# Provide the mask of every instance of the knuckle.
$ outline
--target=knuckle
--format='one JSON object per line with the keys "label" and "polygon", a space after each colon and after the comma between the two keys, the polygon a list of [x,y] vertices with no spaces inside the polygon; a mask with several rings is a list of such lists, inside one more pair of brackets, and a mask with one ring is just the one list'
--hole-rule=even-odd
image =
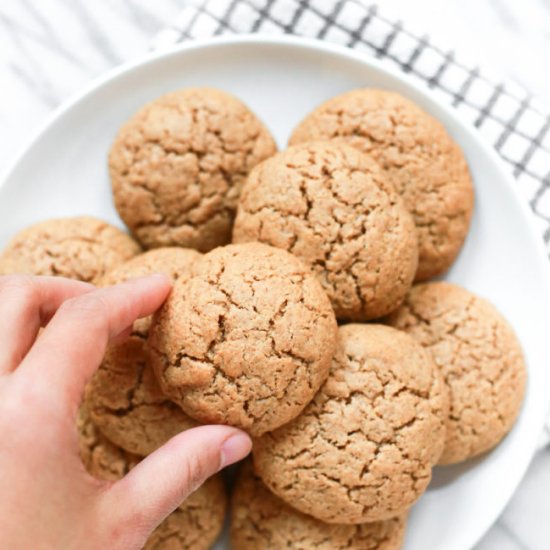
{"label": "knuckle", "polygon": [[195,491],[204,481],[208,474],[208,470],[206,462],[203,458],[198,455],[192,455],[187,457],[187,459],[184,463],[185,471],[186,487],[183,487],[183,492],[182,499],[188,494]]}
{"label": "knuckle", "polygon": [[7,431],[11,432],[15,426],[20,424],[18,421],[22,418],[24,410],[23,403],[11,391],[5,395],[3,391],[2,394],[3,398],[0,404],[0,426],[2,426],[2,432],[4,436]]}
{"label": "knuckle", "polygon": [[110,325],[110,319],[108,309],[102,298],[91,293],[70,299],[62,303],[55,316],[60,325],[68,328],[77,325],[86,331],[87,336],[103,338],[108,333]]}
{"label": "knuckle", "polygon": [[35,276],[28,275],[7,275],[5,276],[0,276],[0,293],[5,296],[15,296],[28,302],[38,299],[39,291]]}
{"label": "knuckle", "polygon": [[124,522],[109,522],[105,529],[105,533],[102,538],[104,543],[103,547],[115,550],[121,550],[131,548],[141,548],[146,536],[140,536],[142,530],[138,524],[136,524],[135,518],[132,518]]}
{"label": "knuckle", "polygon": [[[55,403],[55,401],[48,386],[44,384],[42,380],[36,379],[31,380],[26,377],[15,381],[10,386],[10,390],[7,400],[11,406],[12,415],[32,416],[32,413],[38,413],[42,414],[46,411],[50,410]],[[32,409],[28,407],[29,402],[33,404]]]}
{"label": "knuckle", "polygon": [[[0,420],[1,431],[4,437],[8,437],[13,444],[31,439],[36,443],[38,438],[42,431],[38,435],[36,432],[36,417],[45,414],[50,410],[50,400],[47,393],[44,389],[31,384],[22,387],[9,388],[11,389],[3,398],[0,407]],[[29,401],[33,403],[33,408],[31,411],[28,406]]]}
{"label": "knuckle", "polygon": [[60,306],[59,311],[63,314],[75,315],[79,317],[89,318],[100,321],[104,321],[107,318],[108,308],[103,298],[97,293],[89,293],[73,298],[68,299]]}
{"label": "knuckle", "polygon": [[144,545],[151,532],[156,526],[155,517],[155,513],[148,508],[144,508],[143,503],[139,498],[132,501],[128,501],[124,509],[114,511],[111,505],[102,512],[101,519],[98,523],[101,527],[103,531],[101,538],[104,543],[100,547],[115,550],[122,550],[132,548],[143,548]]}

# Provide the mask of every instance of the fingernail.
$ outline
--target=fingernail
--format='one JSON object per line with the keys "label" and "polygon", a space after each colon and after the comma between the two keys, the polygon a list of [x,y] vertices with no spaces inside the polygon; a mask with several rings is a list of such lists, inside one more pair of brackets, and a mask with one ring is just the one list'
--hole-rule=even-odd
{"label": "fingernail", "polygon": [[250,438],[247,434],[240,432],[228,438],[222,445],[221,449],[220,470],[223,468],[240,460],[249,454],[252,447],[252,443]]}

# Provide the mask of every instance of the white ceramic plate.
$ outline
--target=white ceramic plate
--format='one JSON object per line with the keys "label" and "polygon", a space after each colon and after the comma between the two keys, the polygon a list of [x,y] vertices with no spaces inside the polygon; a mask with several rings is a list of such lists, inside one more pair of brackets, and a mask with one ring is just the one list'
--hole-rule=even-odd
{"label": "white ceramic plate", "polygon": [[476,207],[470,234],[461,255],[446,278],[490,299],[513,324],[525,349],[529,371],[527,398],[517,425],[497,449],[483,457],[458,467],[437,468],[430,488],[411,512],[405,550],[465,550],[473,546],[498,516],[516,488],[534,452],[549,400],[550,372],[547,362],[548,330],[550,326],[550,275],[543,247],[531,224],[530,213],[514,189],[514,184],[493,151],[481,142],[477,134],[430,96],[428,92],[369,57],[325,43],[294,38],[252,37],[225,38],[193,43],[116,70],[89,87],[84,93],[57,111],[7,175],[0,189],[0,246],[21,227],[48,217],[92,214],[122,226],[112,203],[106,164],[107,151],[119,126],[144,103],[166,92],[188,86],[215,86],[233,93],[247,103],[267,124],[283,148],[291,130],[317,103],[351,88],[374,86],[401,92],[441,120],[465,151],[476,185]]}

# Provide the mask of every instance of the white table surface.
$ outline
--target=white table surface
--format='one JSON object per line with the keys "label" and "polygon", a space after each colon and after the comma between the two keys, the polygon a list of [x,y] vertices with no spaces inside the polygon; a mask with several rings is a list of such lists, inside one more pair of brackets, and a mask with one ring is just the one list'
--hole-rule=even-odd
{"label": "white table surface", "polygon": [[[95,77],[122,62],[138,58],[147,51],[157,32],[167,25],[184,5],[185,0],[39,0],[1,0],[0,12],[0,173],[6,170],[53,109]],[[550,49],[550,0],[383,0],[378,4],[385,16],[400,18],[408,29],[421,34],[429,34],[433,42],[457,50],[463,60],[469,59],[493,73],[495,77],[513,79],[550,104],[550,78],[548,72],[548,53]],[[545,447],[537,454],[521,486],[501,517],[475,550],[548,550],[550,546],[550,447]]]}

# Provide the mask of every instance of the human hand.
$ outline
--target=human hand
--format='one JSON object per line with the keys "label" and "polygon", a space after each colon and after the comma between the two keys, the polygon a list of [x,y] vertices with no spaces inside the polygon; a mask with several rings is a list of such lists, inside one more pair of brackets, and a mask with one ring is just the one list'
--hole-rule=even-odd
{"label": "human hand", "polygon": [[127,334],[135,319],[149,315],[160,306],[171,288],[168,277],[154,275],[112,287],[97,289],[91,285],[61,278],[16,276],[0,277],[0,541],[0,547],[12,550],[43,549],[140,549],[152,530],[210,475],[247,455],[251,445],[249,437],[237,429],[225,426],[203,426],[182,432],[138,464],[125,478],[113,483],[99,481],[86,473],[79,457],[75,419],[86,383],[100,363],[108,343]]}

